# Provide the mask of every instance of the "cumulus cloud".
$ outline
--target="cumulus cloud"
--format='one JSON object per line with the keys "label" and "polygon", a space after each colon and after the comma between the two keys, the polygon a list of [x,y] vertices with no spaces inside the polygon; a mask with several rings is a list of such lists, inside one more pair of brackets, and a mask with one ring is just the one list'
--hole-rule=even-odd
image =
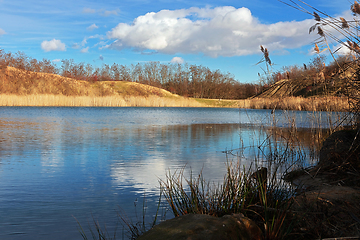
{"label": "cumulus cloud", "polygon": [[64,43],[61,42],[61,40],[52,39],[51,41],[44,41],[41,43],[41,47],[45,52],[54,51],[66,51],[66,47]]}
{"label": "cumulus cloud", "polygon": [[181,64],[184,63],[184,59],[180,57],[174,57],[173,59],[172,57],[171,63],[177,63]]}
{"label": "cumulus cloud", "polygon": [[202,53],[206,55],[214,57],[221,56],[235,56],[252,54],[259,52],[259,46],[264,45],[271,51],[289,48],[296,48],[310,43],[312,39],[309,38],[308,29],[315,22],[310,19],[302,21],[280,22],[269,24],[261,23],[258,19],[254,17],[249,9],[245,8],[236,8],[229,6],[209,8],[194,8],[175,10],[164,10],[157,12],[151,12],[136,18],[132,24],[120,23],[117,26],[107,33],[108,38],[114,41],[107,47],[118,49],[131,48],[139,50],[149,49],[168,54],[185,53]]}
{"label": "cumulus cloud", "polygon": [[100,28],[95,24],[93,24],[85,29],[89,30],[87,31],[91,31],[95,29]]}

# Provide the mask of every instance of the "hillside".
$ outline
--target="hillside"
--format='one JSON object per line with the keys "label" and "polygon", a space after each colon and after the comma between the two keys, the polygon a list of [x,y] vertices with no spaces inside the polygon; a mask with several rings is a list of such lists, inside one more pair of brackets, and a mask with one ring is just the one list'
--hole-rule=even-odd
{"label": "hillside", "polygon": [[332,65],[322,68],[322,70],[317,70],[317,72],[313,72],[310,70],[302,70],[300,74],[286,79],[281,79],[262,91],[262,92],[254,97],[263,98],[272,98],[295,97],[325,97],[342,96],[348,93],[349,89],[358,91],[359,89],[354,86],[354,81],[353,80],[359,67],[356,63],[343,62],[341,68],[337,66]]}
{"label": "hillside", "polygon": [[36,94],[49,94],[71,96],[109,96],[113,95],[132,96],[139,96],[146,97],[151,95],[155,95],[161,97],[167,97],[178,98],[181,97],[162,89],[132,82],[116,81],[104,81],[90,82],[63,77],[59,75],[44,73],[38,73],[20,70],[12,67],[5,67],[0,70],[0,94],[7,94],[23,95]]}
{"label": "hillside", "polygon": [[46,73],[39,73],[16,69],[18,68],[2,66],[0,69],[0,106],[130,106],[163,107],[238,107],[237,101],[229,101],[207,100],[188,98],[173,94],[163,89],[134,82],[122,81],[98,81],[92,82],[63,77],[59,75]]}
{"label": "hillside", "polygon": [[271,98],[296,97],[307,97],[336,96],[340,96],[346,84],[338,78],[336,79],[331,79],[326,81],[322,81],[317,79],[311,78],[304,78],[300,80],[298,79],[283,79],[266,88],[263,92],[255,97],[262,98]]}

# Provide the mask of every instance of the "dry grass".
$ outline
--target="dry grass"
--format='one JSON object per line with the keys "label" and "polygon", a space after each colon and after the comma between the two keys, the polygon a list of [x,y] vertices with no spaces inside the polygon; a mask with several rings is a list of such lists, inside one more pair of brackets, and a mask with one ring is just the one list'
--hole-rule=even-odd
{"label": "dry grass", "polygon": [[0,106],[68,106],[72,107],[76,106],[83,107],[127,107],[131,106],[144,107],[224,107],[256,109],[276,109],[293,110],[316,111],[347,111],[349,107],[348,101],[343,98],[330,97],[326,98],[310,98],[291,97],[279,99],[258,98],[242,100],[220,100],[198,99],[186,98],[174,95],[162,96],[154,95],[140,96],[125,94],[115,94],[104,96],[68,96],[60,94],[26,94],[22,95],[14,94],[0,94]]}
{"label": "dry grass", "polygon": [[263,231],[264,239],[286,239],[291,231],[292,217],[290,213],[291,197],[294,193],[293,190],[283,191],[284,187],[276,178],[276,173],[268,175],[267,168],[262,168],[254,173],[250,169],[246,170],[241,166],[240,162],[235,163],[229,162],[226,167],[228,172],[224,177],[224,182],[219,185],[206,181],[201,173],[196,177],[190,175],[190,178],[184,178],[183,169],[178,172],[172,173],[168,173],[165,180],[161,180],[161,185],[164,196],[172,211],[175,217],[187,214],[205,214],[219,217],[235,213],[241,213],[256,222]]}
{"label": "dry grass", "polygon": [[195,98],[195,100],[202,104],[213,107],[231,108],[239,108],[239,102],[242,102],[238,100],[219,99],[211,99],[199,98]]}
{"label": "dry grass", "polygon": [[239,100],[239,108],[266,109],[276,109],[291,110],[314,111],[349,111],[349,103],[347,98],[333,97],[319,97],[313,98],[291,97],[284,98],[256,98],[243,100]]}
{"label": "dry grass", "polygon": [[89,107],[93,106],[116,107],[136,106],[151,107],[220,107],[266,109],[275,109],[320,111],[347,111],[349,108],[347,99],[334,97],[312,98],[291,97],[283,98],[257,98],[241,100],[199,99],[185,98],[167,91],[163,89],[133,82],[117,81],[111,81],[91,82],[72,79],[53,74],[25,71],[9,67],[0,70],[0,106],[84,106]]}
{"label": "dry grass", "polygon": [[137,96],[125,96],[125,97],[117,95],[107,96],[70,96],[47,94],[16,95],[12,94],[10,95],[4,94],[0,94],[0,106],[52,106],[83,107],[132,107],[136,106],[147,107],[202,107],[206,106],[192,99],[182,98],[167,98],[155,96],[152,95],[147,97]]}
{"label": "dry grass", "polygon": [[131,106],[154,107],[204,107],[209,106],[193,99],[185,98],[169,92],[163,89],[132,82],[116,81],[111,81],[91,82],[72,79],[53,74],[25,71],[9,67],[0,70],[0,106],[67,106],[72,107],[76,106],[83,107],[126,107]]}

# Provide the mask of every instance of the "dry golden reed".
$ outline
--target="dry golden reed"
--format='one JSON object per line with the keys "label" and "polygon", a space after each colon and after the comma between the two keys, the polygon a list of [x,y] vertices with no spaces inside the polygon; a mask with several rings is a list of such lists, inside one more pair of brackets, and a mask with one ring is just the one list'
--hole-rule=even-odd
{"label": "dry golden reed", "polygon": [[232,101],[237,104],[232,104],[227,106],[218,105],[217,100],[209,100],[205,102],[189,98],[171,98],[152,95],[146,97],[140,96],[125,96],[115,95],[99,97],[101,96],[70,96],[46,94],[16,95],[12,94],[0,94],[0,106],[48,106],[71,107],[226,107],[254,109],[276,109],[291,110],[314,111],[349,111],[349,104],[347,99],[334,97],[312,98],[291,97],[283,98],[257,98]]}
{"label": "dry golden reed", "polygon": [[291,97],[286,97],[282,98],[257,98],[241,100],[239,102],[239,108],[264,109],[279,109],[288,110],[311,111],[349,111],[349,103],[347,98],[333,97],[319,97],[313,98]]}
{"label": "dry golden reed", "polygon": [[100,97],[92,96],[68,96],[60,95],[42,94],[20,95],[14,95],[0,94],[0,106],[50,106],[83,107],[129,107],[133,106],[150,107],[205,107],[207,106],[192,99],[182,98],[166,98],[155,96],[142,97],[138,96],[130,96],[124,97],[116,95]]}

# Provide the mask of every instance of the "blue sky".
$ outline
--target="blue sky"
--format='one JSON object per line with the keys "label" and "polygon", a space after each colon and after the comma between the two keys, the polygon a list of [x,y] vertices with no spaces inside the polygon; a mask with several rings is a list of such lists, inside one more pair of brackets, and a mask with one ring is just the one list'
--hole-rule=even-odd
{"label": "blue sky", "polygon": [[[90,63],[95,66],[100,66],[104,63],[112,65],[113,63],[128,65],[151,61],[158,61],[162,63],[177,62],[206,66],[213,70],[218,69],[224,73],[228,72],[234,75],[236,80],[243,82],[256,83],[258,79],[258,72],[262,72],[259,66],[254,65],[261,59],[260,45],[268,48],[275,70],[290,65],[307,63],[311,60],[312,42],[318,36],[308,33],[309,27],[315,23],[311,16],[290,7],[276,0],[212,0],[206,1],[190,0],[106,0],[102,1],[86,0],[51,0],[0,0],[0,48],[13,53],[20,51],[33,58],[40,59],[48,59],[58,63],[62,59],[72,59],[76,62]],[[343,0],[309,0],[307,3],[333,16],[349,15],[350,2]]]}

